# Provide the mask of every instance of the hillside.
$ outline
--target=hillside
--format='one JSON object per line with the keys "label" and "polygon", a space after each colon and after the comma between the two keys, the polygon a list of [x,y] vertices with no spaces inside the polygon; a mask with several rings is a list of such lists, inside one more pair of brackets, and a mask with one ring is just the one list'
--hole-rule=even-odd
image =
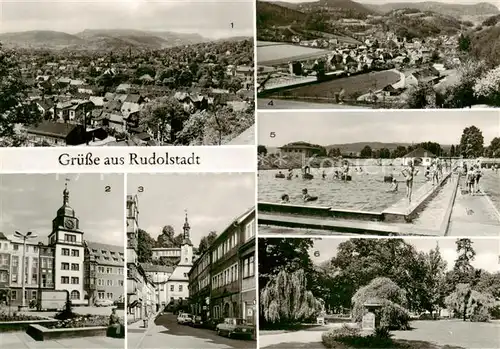
{"label": "hillside", "polygon": [[298,11],[289,7],[283,6],[279,4],[261,1],[257,1],[256,6],[257,17],[256,18],[257,24],[257,28],[267,28],[273,26],[287,26],[291,25],[295,23],[299,23],[305,20],[306,16],[303,12]]}
{"label": "hillside", "polygon": [[25,32],[0,34],[0,41],[8,46],[58,49],[65,48],[87,50],[116,50],[132,48],[139,49],[159,49],[183,45],[195,44],[210,41],[197,34],[187,34],[171,32],[155,32],[125,29],[113,30],[85,30],[77,34],[73,35],[61,32],[47,31],[33,31]]}
{"label": "hillside", "polygon": [[411,8],[423,11],[432,11],[443,15],[456,17],[471,16],[479,16],[499,14],[500,10],[492,4],[484,2],[485,3],[471,4],[456,4],[436,2],[428,2],[400,3],[387,3],[380,5],[368,4],[364,4],[364,6],[374,11],[381,13],[387,13],[398,9]]}
{"label": "hillside", "polygon": [[486,27],[481,30],[476,31],[471,33],[470,37],[471,43],[471,51],[474,56],[480,59],[484,60],[493,66],[498,66],[500,59],[500,26],[496,26]]}
{"label": "hillside", "polygon": [[52,47],[63,47],[81,44],[85,41],[77,36],[62,32],[52,31],[27,31],[26,32],[0,33],[0,42],[8,46],[14,46],[42,48],[47,46]]}
{"label": "hillside", "polygon": [[297,9],[304,12],[315,11],[324,11],[337,14],[343,18],[366,18],[367,15],[374,14],[374,10],[360,3],[350,0],[321,0],[314,2],[306,2],[297,4]]}

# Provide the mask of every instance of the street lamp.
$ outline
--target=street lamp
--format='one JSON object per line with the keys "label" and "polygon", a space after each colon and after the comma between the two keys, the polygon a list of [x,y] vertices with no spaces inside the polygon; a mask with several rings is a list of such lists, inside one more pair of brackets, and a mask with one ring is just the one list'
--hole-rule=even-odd
{"label": "street lamp", "polygon": [[23,234],[18,231],[15,231],[14,236],[18,238],[23,240],[23,246],[22,267],[22,302],[21,309],[25,308],[26,307],[25,303],[26,303],[25,290],[26,262],[25,264],[26,243],[27,240],[32,238],[36,238],[38,236],[37,235],[31,232],[27,232],[26,234]]}

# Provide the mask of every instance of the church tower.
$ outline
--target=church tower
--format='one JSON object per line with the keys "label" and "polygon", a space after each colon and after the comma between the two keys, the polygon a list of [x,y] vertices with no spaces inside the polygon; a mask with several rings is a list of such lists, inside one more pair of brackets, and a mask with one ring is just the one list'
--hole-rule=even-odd
{"label": "church tower", "polygon": [[179,263],[179,265],[187,266],[191,266],[193,261],[193,245],[190,239],[190,226],[188,221],[188,217],[187,210],[185,216],[185,221],[183,227],[183,240],[181,246],[181,259]]}
{"label": "church tower", "polygon": [[80,230],[79,221],[73,209],[69,205],[69,191],[66,183],[63,192],[63,204],[58,210],[55,217],[52,222],[52,231],[49,236],[49,245],[55,247],[54,264],[54,280],[56,290],[67,290],[73,304],[85,304],[83,284],[84,284],[84,248],[83,231]]}

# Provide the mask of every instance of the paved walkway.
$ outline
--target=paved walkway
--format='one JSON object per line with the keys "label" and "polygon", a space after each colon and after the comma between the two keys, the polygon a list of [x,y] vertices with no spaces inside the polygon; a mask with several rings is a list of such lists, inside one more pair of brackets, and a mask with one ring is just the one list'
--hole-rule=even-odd
{"label": "paved walkway", "polygon": [[96,337],[74,338],[44,341],[36,341],[24,332],[5,332],[0,334],[0,347],[7,349],[32,349],[36,348],[55,349],[63,348],[84,349],[88,349],[92,348],[99,349],[104,349],[125,348],[125,339],[117,339],[105,337]]}

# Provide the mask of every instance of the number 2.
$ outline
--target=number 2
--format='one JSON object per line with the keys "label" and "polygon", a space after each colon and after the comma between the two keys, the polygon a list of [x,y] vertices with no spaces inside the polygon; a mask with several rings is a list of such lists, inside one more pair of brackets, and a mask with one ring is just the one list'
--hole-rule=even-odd
{"label": "number 2", "polygon": [[105,192],[107,193],[111,192],[111,186],[105,186]]}

